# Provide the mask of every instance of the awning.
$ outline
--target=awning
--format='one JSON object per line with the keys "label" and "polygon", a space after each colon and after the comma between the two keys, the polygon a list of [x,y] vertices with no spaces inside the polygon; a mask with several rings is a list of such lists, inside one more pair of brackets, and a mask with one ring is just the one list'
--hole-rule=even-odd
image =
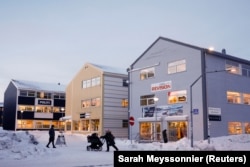
{"label": "awning", "polygon": [[72,116],[65,116],[63,117],[62,117],[58,120],[63,121],[68,120],[72,120]]}

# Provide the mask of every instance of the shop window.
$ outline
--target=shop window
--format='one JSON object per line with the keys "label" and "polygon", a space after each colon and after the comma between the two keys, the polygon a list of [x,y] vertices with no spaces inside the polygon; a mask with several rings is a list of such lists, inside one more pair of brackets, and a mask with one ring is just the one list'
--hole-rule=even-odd
{"label": "shop window", "polygon": [[91,120],[91,131],[98,131],[99,125],[99,119],[95,119]]}
{"label": "shop window", "polygon": [[240,104],[241,102],[241,97],[239,92],[235,92],[227,91],[227,100],[229,103],[233,103]]}
{"label": "shop window", "polygon": [[183,103],[187,101],[187,92],[186,90],[182,90],[180,91],[168,92],[168,103],[171,104],[179,103]]}
{"label": "shop window", "polygon": [[153,133],[152,128],[152,124],[149,122],[143,122],[141,123],[140,124],[140,140],[151,140],[152,134],[153,134],[152,131]]}
{"label": "shop window", "polygon": [[176,61],[174,62],[168,63],[168,74],[171,74],[181,72],[186,71],[186,60],[178,60],[180,61]]}
{"label": "shop window", "polygon": [[242,123],[240,122],[229,122],[228,125],[228,133],[231,134],[242,134]]}
{"label": "shop window", "polygon": [[82,122],[82,130],[85,131],[89,131],[89,120],[84,120],[80,121]]}
{"label": "shop window", "polygon": [[245,126],[245,132],[246,134],[250,134],[250,122],[244,124]]}
{"label": "shop window", "polygon": [[149,69],[144,69],[140,71],[140,79],[143,80],[144,80],[154,77],[155,73],[155,69],[153,68],[147,68]]}

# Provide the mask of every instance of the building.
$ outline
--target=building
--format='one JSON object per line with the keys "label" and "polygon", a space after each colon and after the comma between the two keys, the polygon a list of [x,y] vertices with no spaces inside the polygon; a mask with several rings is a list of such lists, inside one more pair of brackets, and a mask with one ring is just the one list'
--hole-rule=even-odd
{"label": "building", "polygon": [[127,74],[126,70],[89,63],[86,63],[71,81],[67,86],[66,91],[66,118],[65,116],[67,130],[69,130],[75,133],[97,133],[100,135],[104,134],[107,129],[111,130],[113,134],[117,137],[128,137],[128,93]]}
{"label": "building", "polygon": [[169,141],[175,141],[185,136],[189,137],[191,141],[196,140],[209,139],[209,137],[214,137],[245,133],[250,133],[250,61],[228,55],[224,48],[221,52],[211,51],[208,49],[199,47],[162,37],[159,37],[146,51],[133,62],[128,70],[129,80],[129,110],[130,116],[134,117],[135,121],[130,138],[142,141],[163,141],[162,133],[165,128],[167,131],[167,137]]}
{"label": "building", "polygon": [[4,94],[4,102],[3,129],[8,130],[40,130],[49,129],[52,124],[55,126],[55,129],[59,129],[64,128],[64,124],[62,121],[58,120],[65,115],[65,90],[66,86],[60,84],[42,83],[30,81],[16,80],[11,80]]}
{"label": "building", "polygon": [[2,127],[3,121],[3,113],[4,109],[3,102],[0,102],[0,127]]}

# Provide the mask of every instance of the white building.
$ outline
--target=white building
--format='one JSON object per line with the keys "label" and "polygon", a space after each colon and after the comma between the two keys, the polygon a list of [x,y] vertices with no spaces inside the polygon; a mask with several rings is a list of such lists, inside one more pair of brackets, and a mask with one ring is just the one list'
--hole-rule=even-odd
{"label": "white building", "polygon": [[130,137],[133,139],[139,139],[142,141],[162,141],[162,131],[166,128],[169,141],[175,141],[185,136],[195,140],[206,139],[210,136],[214,137],[219,136],[246,133],[250,133],[250,61],[231,56],[226,54],[224,49],[221,53],[198,47],[169,39],[160,36],[140,57],[133,62],[128,70],[129,76],[129,114],[135,118],[135,123],[132,127],[132,133]]}

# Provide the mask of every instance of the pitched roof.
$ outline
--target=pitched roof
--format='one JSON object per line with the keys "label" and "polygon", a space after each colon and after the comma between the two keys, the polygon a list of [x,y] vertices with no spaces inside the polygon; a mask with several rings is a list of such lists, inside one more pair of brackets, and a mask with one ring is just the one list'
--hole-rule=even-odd
{"label": "pitched roof", "polygon": [[101,65],[90,63],[88,64],[90,64],[102,70],[102,71],[110,73],[123,74],[127,75],[127,73],[126,69],[114,67],[109,66]]}
{"label": "pitched roof", "polygon": [[16,80],[12,79],[12,83],[17,87],[17,89],[29,90],[42,91],[55,92],[59,92],[64,93],[66,88],[66,86],[64,85],[59,84],[61,83],[46,83],[31,81],[20,80]]}

